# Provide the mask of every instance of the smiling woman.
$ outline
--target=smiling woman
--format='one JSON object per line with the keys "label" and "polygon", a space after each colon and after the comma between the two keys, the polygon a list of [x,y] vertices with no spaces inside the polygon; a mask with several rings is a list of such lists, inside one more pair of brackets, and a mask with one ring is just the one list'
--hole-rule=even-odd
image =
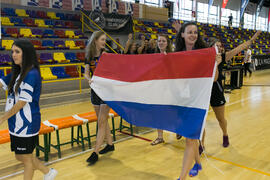
{"label": "smiling woman", "polygon": [[[95,91],[91,89],[91,101],[94,106],[95,111],[98,118],[98,129],[96,145],[94,151],[91,155],[87,160],[87,162],[91,165],[95,164],[98,160],[98,154],[104,154],[110,151],[114,151],[114,146],[112,143],[112,138],[110,134],[110,128],[108,122],[108,116],[110,108],[95,92]],[[90,85],[91,85],[92,81],[90,77],[90,72],[91,70],[91,75],[93,75],[95,69],[98,64],[100,57],[104,51],[106,42],[106,36],[103,32],[99,31],[93,33],[90,39],[86,48],[85,74],[85,78],[88,80]],[[105,136],[107,141],[107,145],[103,150],[99,151],[99,149],[103,143]]]}

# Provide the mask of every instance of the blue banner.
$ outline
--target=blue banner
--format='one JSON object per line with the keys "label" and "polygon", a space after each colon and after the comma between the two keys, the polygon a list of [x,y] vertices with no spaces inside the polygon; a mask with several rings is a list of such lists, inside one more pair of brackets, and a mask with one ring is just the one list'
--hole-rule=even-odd
{"label": "blue banner", "polygon": [[241,4],[240,13],[240,19],[241,19],[244,13],[245,9],[247,6],[249,2],[249,0],[241,0]]}

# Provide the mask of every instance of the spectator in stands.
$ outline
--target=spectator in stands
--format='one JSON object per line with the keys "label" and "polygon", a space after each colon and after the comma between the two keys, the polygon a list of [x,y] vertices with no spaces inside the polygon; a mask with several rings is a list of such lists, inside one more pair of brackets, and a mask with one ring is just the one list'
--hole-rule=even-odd
{"label": "spectator in stands", "polygon": [[131,32],[128,36],[128,41],[126,42],[125,51],[124,49],[124,54],[138,54],[138,47],[137,43],[132,40],[133,36],[133,35]]}
{"label": "spectator in stands", "polygon": [[[172,52],[172,45],[171,41],[168,36],[169,35],[159,35],[158,38],[156,53],[161,53],[166,54]],[[158,133],[158,137],[150,144],[152,145],[156,145],[162,143],[164,143],[163,132],[163,130],[158,129],[157,131]],[[183,136],[177,134],[176,137],[178,139],[179,139]]]}
{"label": "spectator in stands", "polygon": [[[113,50],[119,54],[122,54],[122,50],[121,47],[116,44],[116,48]],[[121,45],[120,43],[120,39],[118,38],[115,39],[117,43]]]}
{"label": "spectator in stands", "polygon": [[[91,101],[94,107],[96,114],[98,118],[98,128],[96,144],[94,150],[94,151],[87,160],[87,162],[91,165],[95,164],[98,160],[98,154],[104,154],[110,151],[114,151],[114,146],[112,142],[112,138],[109,125],[108,123],[108,119],[110,107],[104,102],[102,100],[94,91],[95,90],[91,89]],[[100,56],[104,53],[106,39],[106,35],[102,32],[98,31],[93,33],[86,48],[85,77],[89,82],[90,86],[92,81],[90,77],[90,71],[92,76],[93,74],[95,69],[98,64]],[[100,152],[99,150],[105,138],[106,138],[107,142],[107,144],[104,149],[103,148]]]}
{"label": "spectator in stands", "polygon": [[229,18],[228,22],[228,26],[231,27],[232,27],[232,23],[233,19],[232,12],[229,17],[227,18]]}
{"label": "spectator in stands", "polygon": [[32,154],[38,142],[41,119],[39,104],[41,89],[41,80],[40,69],[35,49],[31,42],[24,40],[16,40],[12,46],[12,70],[10,74],[0,79],[0,87],[1,87],[8,91],[8,95],[5,112],[0,119],[0,124],[8,120],[11,145],[11,151],[15,151],[15,156],[17,160],[23,163],[24,167],[24,180],[30,180],[33,178],[34,170],[37,169],[41,171],[44,175],[44,180],[53,180],[57,174],[56,169],[50,169],[44,165]]}
{"label": "spectator in stands", "polygon": [[252,72],[250,69],[250,66],[252,61],[251,58],[251,53],[252,55],[251,50],[249,46],[248,48],[245,52],[244,65],[245,76],[247,76],[247,70],[249,73],[250,78],[252,74]]}
{"label": "spectator in stands", "polygon": [[151,40],[146,39],[145,36],[141,36],[141,45],[138,49],[138,54],[148,54],[155,53],[156,49],[156,43],[154,39],[149,39]]}

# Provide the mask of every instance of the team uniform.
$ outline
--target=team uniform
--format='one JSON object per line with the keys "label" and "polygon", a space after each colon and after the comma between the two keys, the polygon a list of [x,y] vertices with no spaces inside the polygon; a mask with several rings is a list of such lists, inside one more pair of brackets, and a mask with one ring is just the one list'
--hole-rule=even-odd
{"label": "team uniform", "polygon": [[[95,92],[92,88],[91,91],[91,101],[93,105],[97,105],[106,104]],[[93,75],[93,74],[98,63],[100,57],[94,57],[94,59],[89,61],[87,61],[86,59],[85,64],[88,64],[90,67],[90,71],[92,75]]]}
{"label": "team uniform", "polygon": [[[38,141],[38,136],[40,128],[41,118],[39,104],[40,95],[41,91],[41,78],[40,74],[38,70],[33,67],[27,74],[23,80],[20,85],[17,93],[15,93],[15,88],[20,75],[18,76],[14,85],[13,92],[9,92],[6,104],[6,108],[5,111],[9,111],[19,100],[26,102],[25,106],[21,109],[14,115],[8,119],[8,124],[11,142],[11,150],[18,154],[31,154],[35,148]],[[6,90],[8,89],[8,85],[11,79],[12,73],[0,79],[4,89]]]}
{"label": "team uniform", "polygon": [[223,75],[222,74],[222,69],[225,63],[226,63],[225,58],[225,53],[223,53],[222,56],[222,61],[218,66],[218,71],[219,73],[217,81],[213,83],[212,91],[211,96],[210,103],[212,107],[216,107],[224,105],[226,102],[224,95],[224,90],[222,84]]}

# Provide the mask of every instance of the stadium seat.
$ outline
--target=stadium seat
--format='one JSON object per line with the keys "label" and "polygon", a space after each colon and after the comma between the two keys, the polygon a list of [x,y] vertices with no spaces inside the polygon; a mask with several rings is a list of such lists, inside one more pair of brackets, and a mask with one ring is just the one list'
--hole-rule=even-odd
{"label": "stadium seat", "polygon": [[43,35],[43,30],[41,29],[32,29],[32,34],[39,38],[41,38]]}
{"label": "stadium seat", "polygon": [[59,63],[66,63],[71,61],[69,60],[67,60],[64,55],[64,53],[60,52],[55,52],[57,53],[53,53],[53,59]]}
{"label": "stadium seat", "polygon": [[44,63],[53,63],[53,59],[52,54],[48,53],[41,53],[40,56],[40,61],[42,61]]}
{"label": "stadium seat", "polygon": [[54,45],[52,40],[43,40],[42,42],[42,46],[48,48],[46,49],[50,50],[54,49]]}
{"label": "stadium seat", "polygon": [[10,65],[12,61],[11,56],[8,54],[0,54],[0,60],[2,65]]}
{"label": "stadium seat", "polygon": [[20,36],[25,37],[30,37],[33,38],[31,37],[36,37],[36,36],[32,34],[31,29],[21,28],[20,31]]}
{"label": "stadium seat", "polygon": [[35,10],[26,10],[26,13],[30,16],[28,17],[34,18],[38,18],[38,16]]}
{"label": "stadium seat", "polygon": [[2,9],[3,11],[6,16],[17,16],[17,14],[16,14],[14,9],[12,8],[4,8]]}
{"label": "stadium seat", "polygon": [[45,20],[45,24],[49,26],[51,28],[53,28],[55,25],[54,20],[47,19],[49,20]]}
{"label": "stadium seat", "polygon": [[51,29],[45,29],[43,32],[43,38],[56,38],[59,36],[54,35],[54,31]]}
{"label": "stadium seat", "polygon": [[55,39],[54,44],[55,49],[61,49],[66,50],[64,49],[69,49],[69,48],[65,46],[65,42],[62,40],[56,40]]}
{"label": "stadium seat", "polygon": [[19,32],[17,28],[7,28],[6,31],[7,34],[10,34],[8,35],[15,38],[19,37]]}
{"label": "stadium seat", "polygon": [[39,27],[46,27],[46,28],[50,26],[46,25],[43,19],[35,19],[35,24]]}
{"label": "stadium seat", "polygon": [[76,53],[76,55],[77,59],[81,61],[85,61],[85,53],[83,52],[78,52],[80,53]]}
{"label": "stadium seat", "polygon": [[75,41],[76,46],[82,48],[80,49],[84,49],[85,48],[85,44],[84,41]]}
{"label": "stadium seat", "polygon": [[47,12],[41,11],[37,11],[37,16],[40,18],[44,19],[48,19],[49,18],[46,13]]}
{"label": "stadium seat", "polygon": [[7,37],[11,37],[9,36],[11,35],[7,34],[6,30],[2,27],[1,28],[1,32],[2,36]]}
{"label": "stadium seat", "polygon": [[55,12],[47,12],[47,16],[51,19],[54,19],[59,20],[60,18],[61,17],[56,17],[56,16]]}
{"label": "stadium seat", "polygon": [[50,68],[46,67],[47,68],[40,68],[41,74],[42,79],[45,80],[50,80],[57,79],[57,76],[53,75]]}
{"label": "stadium seat", "polygon": [[66,66],[65,69],[66,74],[70,75],[72,77],[79,77],[79,73],[77,67],[75,66]]}
{"label": "stadium seat", "polygon": [[65,34],[64,30],[55,30],[54,34],[60,38],[67,38]]}
{"label": "stadium seat", "polygon": [[74,31],[68,30],[67,31],[66,29],[65,34],[68,38],[79,38],[79,36],[76,36],[74,33]]}
{"label": "stadium seat", "polygon": [[14,40],[2,40],[2,47],[3,47],[7,50],[11,50],[12,46],[14,42]]}
{"label": "stadium seat", "polygon": [[23,22],[26,26],[33,27],[37,27],[37,26],[34,21],[34,20],[29,18],[25,18],[23,21]]}
{"label": "stadium seat", "polygon": [[15,12],[18,16],[23,17],[29,17],[28,13],[27,15],[25,9],[16,9]]}
{"label": "stadium seat", "polygon": [[40,50],[45,50],[46,48],[47,47],[43,47],[41,41],[37,40],[30,40],[33,45],[34,45],[35,49]]}
{"label": "stadium seat", "polygon": [[59,78],[68,78],[71,76],[67,74],[66,73],[64,67],[53,67],[52,70],[53,75],[55,75]]}
{"label": "stadium seat", "polygon": [[75,62],[79,61],[77,58],[75,53],[71,52],[69,52],[65,53],[66,60],[67,59],[71,61],[69,62]]}
{"label": "stadium seat", "polygon": [[10,20],[12,24],[13,22],[15,26],[26,26],[23,22],[21,18],[17,17],[11,17]]}
{"label": "stadium seat", "polygon": [[56,15],[56,17],[59,17],[61,21],[62,20],[66,20],[65,14],[63,13],[61,13],[57,12]]}
{"label": "stadium seat", "polygon": [[78,27],[75,27],[72,21],[66,21],[65,23],[65,27],[68,28],[73,29]]}
{"label": "stadium seat", "polygon": [[84,34],[80,31],[75,31],[74,34],[75,32],[75,36],[77,36],[81,39],[88,39],[88,37],[84,36]]}
{"label": "stadium seat", "polygon": [[65,46],[68,47],[70,48],[68,49],[80,49],[80,47],[77,47],[74,42],[73,40],[68,40],[66,41],[65,42]]}
{"label": "stadium seat", "polygon": [[62,21],[55,21],[55,27],[60,28],[66,28],[65,25],[66,24]]}
{"label": "stadium seat", "polygon": [[12,26],[14,26],[14,23],[11,23],[9,17],[1,17],[1,25]]}

